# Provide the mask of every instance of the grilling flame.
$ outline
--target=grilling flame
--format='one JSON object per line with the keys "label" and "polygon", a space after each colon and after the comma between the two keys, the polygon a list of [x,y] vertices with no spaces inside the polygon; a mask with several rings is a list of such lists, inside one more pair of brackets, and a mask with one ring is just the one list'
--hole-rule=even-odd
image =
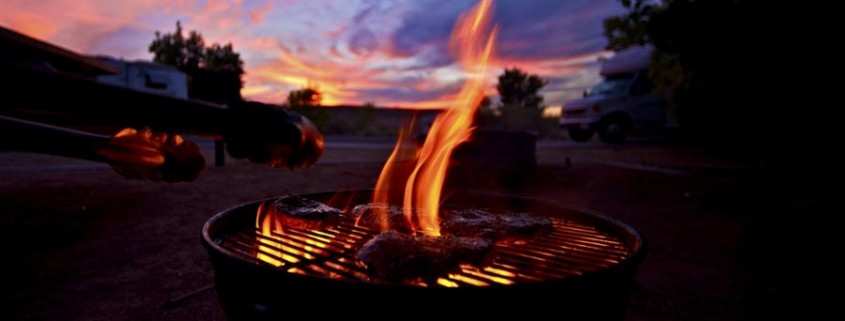
{"label": "grilling flame", "polygon": [[[483,0],[469,12],[460,17],[453,30],[449,44],[450,50],[460,62],[465,72],[470,76],[449,109],[439,115],[434,121],[416,160],[416,164],[404,186],[403,211],[406,218],[410,219],[416,214],[418,221],[416,226],[425,234],[431,236],[440,236],[440,230],[438,217],[442,190],[450,157],[455,147],[469,138],[472,131],[472,119],[483,97],[485,68],[493,49],[493,45],[497,32],[497,28],[490,28],[492,0]],[[382,171],[377,186],[387,186],[395,168],[396,153],[400,149],[398,145]],[[374,202],[383,201],[385,191],[376,188]],[[383,223],[388,220],[382,217]]]}
{"label": "grilling flame", "polygon": [[[449,47],[469,76],[450,109],[439,115],[432,124],[425,142],[419,150],[415,150],[410,134],[413,122],[400,135],[392,154],[384,166],[373,194],[373,202],[385,204],[394,199],[390,194],[396,194],[402,199],[404,215],[410,224],[429,236],[440,236],[440,231],[438,215],[442,189],[451,155],[456,146],[470,138],[473,117],[483,97],[485,68],[492,51],[497,29],[489,27],[492,0],[483,0],[468,13],[460,17],[451,35]],[[308,259],[310,254],[286,245],[278,236],[285,235],[284,226],[263,201],[257,211],[255,226],[259,233],[256,258],[277,267],[300,261],[300,257]],[[456,286],[454,281],[487,283],[458,275],[438,280],[439,285]],[[382,229],[389,229],[386,209],[376,207]],[[407,165],[411,159],[412,171]],[[418,222],[412,222],[416,215]]]}
{"label": "grilling flame", "polygon": [[[256,226],[259,230],[260,234],[265,237],[272,237],[274,231],[278,233],[282,233],[283,229],[280,221],[274,219],[270,212],[266,208],[266,202],[262,202],[259,206],[256,217]],[[272,247],[272,243],[270,243],[264,238],[257,238],[259,251],[256,255],[258,259],[276,266],[283,266],[284,262],[275,258],[282,256],[282,253]],[[271,253],[277,255],[275,257],[265,253]]]}
{"label": "grilling flame", "polygon": [[[373,192],[373,203],[378,204],[389,204],[395,191],[399,190],[394,184],[398,182],[407,181],[408,175],[407,166],[403,166],[407,160],[415,160],[419,155],[411,135],[413,130],[415,119],[412,119],[405,127],[400,129],[398,136],[397,142],[382,171]],[[388,208],[377,206],[373,208],[374,214],[378,217],[381,230],[384,231],[389,230],[387,215]],[[406,213],[405,217],[409,226],[416,226],[411,217]]]}

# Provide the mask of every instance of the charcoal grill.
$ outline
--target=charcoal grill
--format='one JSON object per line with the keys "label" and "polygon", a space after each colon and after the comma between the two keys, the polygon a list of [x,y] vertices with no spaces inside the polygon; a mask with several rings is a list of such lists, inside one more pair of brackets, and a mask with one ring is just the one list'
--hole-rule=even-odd
{"label": "charcoal grill", "polygon": [[[371,274],[355,256],[356,249],[379,232],[356,225],[351,220],[319,231],[285,228],[284,232],[265,237],[255,228],[255,215],[262,201],[251,202],[228,209],[212,217],[203,228],[202,239],[215,268],[215,282],[220,301],[230,320],[276,320],[289,318],[292,309],[302,304],[307,305],[324,298],[333,306],[374,307],[373,302],[395,301],[390,307],[401,306],[419,312],[420,301],[435,300],[438,308],[462,309],[469,316],[498,316],[502,310],[530,305],[530,312],[541,316],[549,310],[566,311],[567,319],[618,320],[624,317],[629,288],[637,267],[645,255],[644,243],[638,233],[628,225],[600,214],[549,201],[497,194],[464,192],[450,196],[445,206],[499,208],[543,214],[552,218],[554,229],[551,234],[524,242],[496,244],[496,258],[485,267],[469,267],[425,281],[396,281],[383,279]],[[370,192],[360,191],[301,195],[341,208],[370,201]],[[484,300],[486,308],[466,311],[467,298]]]}

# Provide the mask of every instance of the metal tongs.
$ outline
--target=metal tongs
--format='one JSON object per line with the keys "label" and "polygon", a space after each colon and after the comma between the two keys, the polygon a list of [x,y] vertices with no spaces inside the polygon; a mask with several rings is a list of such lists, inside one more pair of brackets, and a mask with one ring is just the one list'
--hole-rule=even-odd
{"label": "metal tongs", "polygon": [[0,89],[0,149],[52,154],[108,163],[121,175],[131,178],[171,181],[193,181],[205,166],[205,161],[196,144],[184,139],[185,134],[204,136],[225,142],[230,155],[236,158],[246,158],[253,162],[294,169],[313,165],[321,156],[324,146],[323,137],[308,119],[288,109],[258,102],[238,101],[225,105],[196,100],[187,100],[143,92],[99,83],[89,78],[23,67],[3,66],[2,70],[7,80]]}

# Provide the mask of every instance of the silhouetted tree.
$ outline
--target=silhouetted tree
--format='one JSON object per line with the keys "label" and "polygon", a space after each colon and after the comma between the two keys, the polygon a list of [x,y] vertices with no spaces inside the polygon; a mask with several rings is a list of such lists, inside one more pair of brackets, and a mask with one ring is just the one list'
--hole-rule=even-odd
{"label": "silhouetted tree", "polygon": [[308,107],[319,106],[321,102],[321,95],[317,89],[311,88],[303,88],[303,89],[291,91],[288,96],[287,100],[288,104],[291,108],[304,107]]}
{"label": "silhouetted tree", "polygon": [[241,99],[240,90],[243,85],[242,76],[244,72],[243,65],[239,53],[235,52],[231,43],[224,45],[213,43],[210,47],[206,47],[205,42],[201,34],[196,31],[190,31],[187,37],[184,36],[181,22],[176,21],[176,30],[172,33],[155,32],[155,38],[148,47],[149,52],[153,53],[155,62],[171,65],[186,73],[189,77],[189,97],[221,103],[226,103]]}
{"label": "silhouetted tree", "polygon": [[154,54],[153,61],[174,66],[183,71],[188,71],[198,69],[204,53],[205,44],[201,35],[195,31],[191,31],[187,39],[183,34],[181,22],[176,21],[176,31],[172,33],[166,33],[162,34],[159,30],[155,32],[155,38],[149,46],[148,50]]}
{"label": "silhouetted tree", "polygon": [[310,87],[292,91],[288,94],[287,103],[287,107],[308,118],[322,131],[331,118],[331,116],[327,111],[320,107],[322,97],[318,89]]}
{"label": "silhouetted tree", "polygon": [[506,106],[513,106],[532,109],[542,109],[543,97],[537,93],[546,85],[547,81],[536,75],[529,75],[518,68],[505,69],[505,71],[498,78],[497,91],[499,92],[502,104]]}
{"label": "silhouetted tree", "polygon": [[608,18],[604,20],[604,34],[608,41],[607,49],[618,51],[636,45],[644,45],[652,42],[649,36],[647,28],[647,24],[653,13],[656,6],[653,2],[647,3],[643,0],[621,0],[622,5],[630,11],[627,14]]}
{"label": "silhouetted tree", "polygon": [[219,44],[215,43],[205,49],[205,53],[202,59],[202,67],[206,69],[217,71],[229,71],[241,74],[244,72],[243,67],[243,62],[240,57],[239,53],[235,52],[231,43],[222,46]]}
{"label": "silhouetted tree", "polygon": [[500,95],[501,103],[494,107],[489,100],[481,102],[487,104],[486,108],[482,105],[476,117],[477,123],[486,127],[522,130],[543,131],[542,126],[543,96],[538,93],[546,84],[546,80],[536,75],[530,75],[518,68],[508,68],[498,78],[497,90]]}

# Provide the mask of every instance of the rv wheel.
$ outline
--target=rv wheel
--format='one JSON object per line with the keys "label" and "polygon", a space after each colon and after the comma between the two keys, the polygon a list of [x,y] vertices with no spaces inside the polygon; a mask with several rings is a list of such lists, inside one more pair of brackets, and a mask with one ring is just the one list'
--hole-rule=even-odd
{"label": "rv wheel", "polygon": [[598,130],[599,136],[602,141],[606,143],[620,143],[624,142],[631,130],[631,122],[626,116],[611,116],[600,123]]}

